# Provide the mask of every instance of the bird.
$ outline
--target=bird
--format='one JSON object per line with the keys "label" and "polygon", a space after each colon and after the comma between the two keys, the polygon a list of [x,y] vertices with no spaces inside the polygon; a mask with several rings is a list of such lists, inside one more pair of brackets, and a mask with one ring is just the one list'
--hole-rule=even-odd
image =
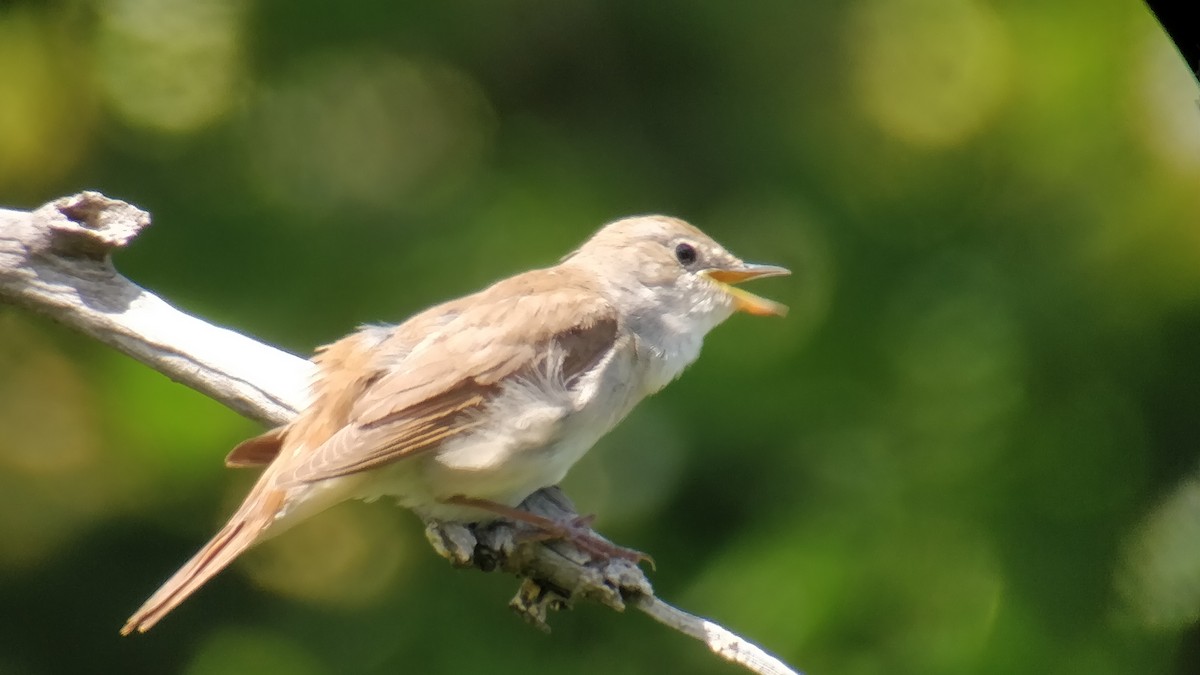
{"label": "bird", "polygon": [[641,401],[678,377],[699,356],[704,336],[738,310],[755,315],[786,315],[786,307],[732,285],[750,279],[789,274],[784,267],[744,262],[693,225],[673,217],[648,214],[609,222],[556,265],[520,273],[475,293],[431,307],[396,325],[367,325],[315,351],[310,403],[290,422],[238,444],[225,459],[229,467],[266,467],[243,502],[217,534],[177,571],[124,624],[121,635],[147,631],[248,548],[343,500],[390,497],[428,522],[486,523],[519,512],[515,507],[536,490],[557,484],[578,460]]}

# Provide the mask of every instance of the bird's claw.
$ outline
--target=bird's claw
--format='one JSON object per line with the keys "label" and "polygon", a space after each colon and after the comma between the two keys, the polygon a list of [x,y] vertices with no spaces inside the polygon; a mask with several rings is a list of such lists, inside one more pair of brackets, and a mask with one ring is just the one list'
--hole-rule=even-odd
{"label": "bird's claw", "polygon": [[526,529],[518,537],[518,541],[531,542],[557,540],[565,541],[597,560],[616,558],[626,560],[636,565],[647,562],[652,570],[656,567],[652,557],[640,551],[615,544],[594,532],[591,528],[595,514],[576,516],[563,521],[554,521],[550,523],[534,525],[534,529]]}

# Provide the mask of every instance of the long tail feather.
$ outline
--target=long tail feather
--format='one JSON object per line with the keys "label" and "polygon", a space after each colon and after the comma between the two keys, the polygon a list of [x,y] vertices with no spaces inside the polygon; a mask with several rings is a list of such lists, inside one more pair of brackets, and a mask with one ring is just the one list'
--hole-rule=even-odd
{"label": "long tail feather", "polygon": [[234,559],[257,541],[272,522],[281,504],[284,495],[282,491],[273,491],[258,499],[253,493],[228,523],[198,552],[165,583],[130,617],[120,632],[123,636],[135,632],[146,632],[211,578],[231,563]]}

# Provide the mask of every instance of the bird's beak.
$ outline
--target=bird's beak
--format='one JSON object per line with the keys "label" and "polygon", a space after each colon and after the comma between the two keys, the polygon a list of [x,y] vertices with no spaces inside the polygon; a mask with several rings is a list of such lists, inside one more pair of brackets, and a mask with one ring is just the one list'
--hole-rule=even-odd
{"label": "bird's beak", "polygon": [[765,315],[785,316],[788,310],[787,306],[761,297],[731,285],[745,281],[765,277],[789,275],[791,271],[782,267],[769,265],[741,263],[734,267],[711,269],[704,272],[708,277],[717,282],[719,286],[733,298],[735,310],[755,315]]}

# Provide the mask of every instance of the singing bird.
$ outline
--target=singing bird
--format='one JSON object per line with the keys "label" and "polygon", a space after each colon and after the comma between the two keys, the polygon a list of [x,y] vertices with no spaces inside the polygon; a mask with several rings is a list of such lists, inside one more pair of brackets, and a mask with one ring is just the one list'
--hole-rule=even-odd
{"label": "singing bird", "polygon": [[146,631],[249,547],[342,500],[391,497],[427,521],[475,523],[513,515],[518,504],[538,489],[558,483],[587,450],[643,398],[662,389],[698,357],[705,335],[737,310],[760,315],[784,315],[786,307],[730,285],[741,281],[789,273],[781,267],[745,263],[689,223],[665,216],[641,216],[610,222],[556,266],[521,273],[476,293],[432,307],[395,326],[367,326],[316,351],[311,403],[290,423],[239,444],[227,456],[227,466],[267,466],[228,523],[132,615],[120,632]]}

